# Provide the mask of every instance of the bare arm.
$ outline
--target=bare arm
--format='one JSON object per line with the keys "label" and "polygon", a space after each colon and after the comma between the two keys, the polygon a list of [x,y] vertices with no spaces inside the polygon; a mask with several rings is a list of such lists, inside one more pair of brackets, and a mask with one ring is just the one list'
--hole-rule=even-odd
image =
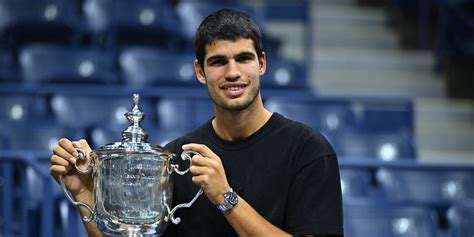
{"label": "bare arm", "polygon": [[292,236],[287,233],[273,225],[265,219],[258,213],[243,199],[240,196],[237,205],[227,211],[223,213],[227,220],[238,234],[240,236]]}

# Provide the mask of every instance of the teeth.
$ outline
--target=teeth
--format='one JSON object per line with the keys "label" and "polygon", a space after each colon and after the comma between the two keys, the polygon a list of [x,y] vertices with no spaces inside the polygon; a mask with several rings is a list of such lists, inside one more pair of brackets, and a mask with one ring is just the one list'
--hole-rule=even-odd
{"label": "teeth", "polygon": [[236,91],[241,89],[244,87],[239,86],[237,87],[229,87],[225,89],[227,90]]}

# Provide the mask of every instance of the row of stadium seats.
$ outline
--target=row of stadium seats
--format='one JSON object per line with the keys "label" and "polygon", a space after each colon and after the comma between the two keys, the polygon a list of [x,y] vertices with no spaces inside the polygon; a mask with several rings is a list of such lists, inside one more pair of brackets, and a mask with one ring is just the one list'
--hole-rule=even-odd
{"label": "row of stadium seats", "polygon": [[359,162],[357,167],[341,159],[341,184],[343,195],[346,200],[357,199],[383,199],[392,202],[408,202],[433,208],[443,211],[456,201],[461,201],[470,199],[474,199],[474,174],[470,168],[460,168],[459,165],[455,166],[451,165],[428,164],[416,165],[411,161],[385,162],[376,167],[369,160],[369,164],[362,164]]}
{"label": "row of stadium seats", "polygon": [[[48,83],[71,84],[120,84],[132,87],[155,86],[159,85],[194,86],[199,84],[194,75],[193,62],[195,57],[194,53],[173,51],[152,47],[133,47],[125,48],[117,54],[110,51],[87,47],[62,46],[55,44],[31,44],[20,49],[18,55],[14,55],[6,50],[0,50],[0,83],[24,83],[28,85],[35,85]],[[267,73],[262,82],[262,87],[299,88],[307,88],[305,67],[297,61],[269,56]]]}
{"label": "row of stadium seats", "polygon": [[[97,45],[112,47],[124,44],[149,44],[178,49],[192,47],[192,39],[199,22],[209,13],[218,9],[227,8],[239,9],[251,15],[265,31],[265,8],[257,10],[235,1],[203,1],[184,0],[177,1],[161,0],[120,1],[104,0],[0,0],[0,7],[2,11],[0,18],[0,36],[7,45],[17,45],[31,41],[49,41],[73,43],[84,41],[84,37],[90,37],[89,41]],[[279,40],[268,37],[267,47],[277,44]]]}
{"label": "row of stadium seats", "polygon": [[473,201],[456,203],[451,206],[443,218],[446,218],[446,227],[440,227],[438,220],[439,216],[432,209],[417,205],[404,203],[375,203],[371,200],[360,200],[356,202],[351,201],[344,204],[344,236],[349,237],[377,236],[394,237],[400,236],[433,237],[465,237],[470,236],[474,233],[472,217],[474,212],[474,206]]}
{"label": "row of stadium seats", "polygon": [[[427,164],[414,162],[386,162],[368,161],[364,163],[340,160],[341,170],[341,186],[343,191],[345,236],[359,237],[364,236],[378,236],[457,237],[472,236],[474,232],[474,165]],[[76,210],[64,196],[59,186],[52,181],[44,168],[49,164],[49,153],[17,152],[0,152],[0,176],[3,180],[0,190],[1,201],[0,216],[4,221],[0,223],[0,233],[13,234],[25,236],[82,236],[84,232],[82,228],[82,224]]]}
{"label": "row of stadium seats", "polygon": [[[285,97],[266,97],[264,103],[269,110],[280,113],[290,118],[304,123],[323,133],[333,144],[341,157],[367,157],[386,160],[407,158],[412,159],[416,157],[414,142],[413,105],[411,101],[398,98],[375,99],[371,98],[326,98],[318,97],[289,99]],[[47,150],[59,137],[69,137],[77,139],[81,137],[90,138],[96,147],[121,139],[120,133],[129,125],[123,115],[131,109],[131,99],[124,96],[112,95],[108,96],[100,95],[93,96],[69,95],[58,93],[45,96],[35,95],[5,94],[0,102],[0,136],[6,141],[2,143],[5,149]],[[213,107],[207,96],[176,96],[167,96],[143,97],[140,102],[140,108],[148,114],[142,125],[150,132],[151,143],[162,144],[198,126],[213,116]],[[37,136],[35,145],[28,142],[33,136]]]}
{"label": "row of stadium seats", "polygon": [[[414,136],[413,105],[412,100],[401,98],[348,97],[299,97],[288,98],[284,96],[271,96],[264,98],[264,103],[269,110],[280,113],[309,125],[318,130],[325,132],[331,131],[346,130],[357,128],[366,132],[387,132],[404,133]],[[83,127],[88,127],[100,124],[111,126],[117,125],[124,126],[127,122],[123,114],[128,111],[132,105],[130,96],[117,94],[111,95],[71,95],[58,92],[53,94],[3,94],[0,103],[0,121],[18,121],[33,122],[37,120],[46,119],[50,116],[61,124],[68,126]],[[146,112],[149,117],[146,121],[157,122],[162,127],[171,128],[178,127],[195,127],[203,122],[213,114],[213,106],[207,95],[200,95],[196,90],[196,94],[184,95],[168,95],[142,96],[140,100],[140,107]]]}
{"label": "row of stadium seats", "polygon": [[472,236],[474,232],[474,178],[473,165],[454,164],[406,162],[385,162],[381,163],[340,160],[341,172],[341,187],[343,192],[344,206],[344,220],[345,236],[423,236],[456,237]]}

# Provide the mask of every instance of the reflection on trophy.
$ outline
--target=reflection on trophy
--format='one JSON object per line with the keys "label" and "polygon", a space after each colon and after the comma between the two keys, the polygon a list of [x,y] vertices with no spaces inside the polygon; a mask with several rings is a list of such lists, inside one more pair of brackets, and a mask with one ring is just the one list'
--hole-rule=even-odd
{"label": "reflection on trophy", "polygon": [[[180,223],[180,218],[175,218],[174,213],[177,209],[191,206],[202,193],[201,189],[189,203],[184,203],[171,208],[173,180],[171,176],[173,172],[183,176],[189,169],[180,171],[178,165],[170,162],[177,156],[157,145],[152,145],[147,142],[148,135],[139,123],[144,119],[144,113],[138,108],[139,95],[134,93],[133,98],[133,109],[125,114],[131,125],[121,133],[124,140],[103,146],[87,155],[82,150],[78,149],[80,156],[86,163],[85,168],[76,164],[76,170],[85,175],[92,175],[95,181],[94,200],[96,204],[92,207],[85,203],[75,201],[70,193],[65,187],[61,176],[60,181],[64,191],[74,205],[89,209],[90,215],[82,217],[84,221],[89,222],[95,218],[97,226],[103,233],[111,235],[132,236],[139,236],[156,234],[161,235],[170,221],[175,224]],[[181,155],[181,159],[191,161],[192,156],[198,153],[185,151]]]}

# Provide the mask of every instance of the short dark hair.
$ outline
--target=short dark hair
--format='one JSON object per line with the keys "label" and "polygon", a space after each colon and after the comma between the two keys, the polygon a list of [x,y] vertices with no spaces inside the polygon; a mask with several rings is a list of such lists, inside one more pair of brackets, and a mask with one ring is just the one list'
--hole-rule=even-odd
{"label": "short dark hair", "polygon": [[226,40],[235,41],[241,39],[250,39],[253,41],[256,52],[259,59],[263,56],[263,52],[262,35],[259,28],[253,19],[245,13],[229,9],[223,9],[210,14],[206,17],[197,29],[194,42],[196,57],[201,67],[205,66],[203,64],[206,46],[218,40]]}

